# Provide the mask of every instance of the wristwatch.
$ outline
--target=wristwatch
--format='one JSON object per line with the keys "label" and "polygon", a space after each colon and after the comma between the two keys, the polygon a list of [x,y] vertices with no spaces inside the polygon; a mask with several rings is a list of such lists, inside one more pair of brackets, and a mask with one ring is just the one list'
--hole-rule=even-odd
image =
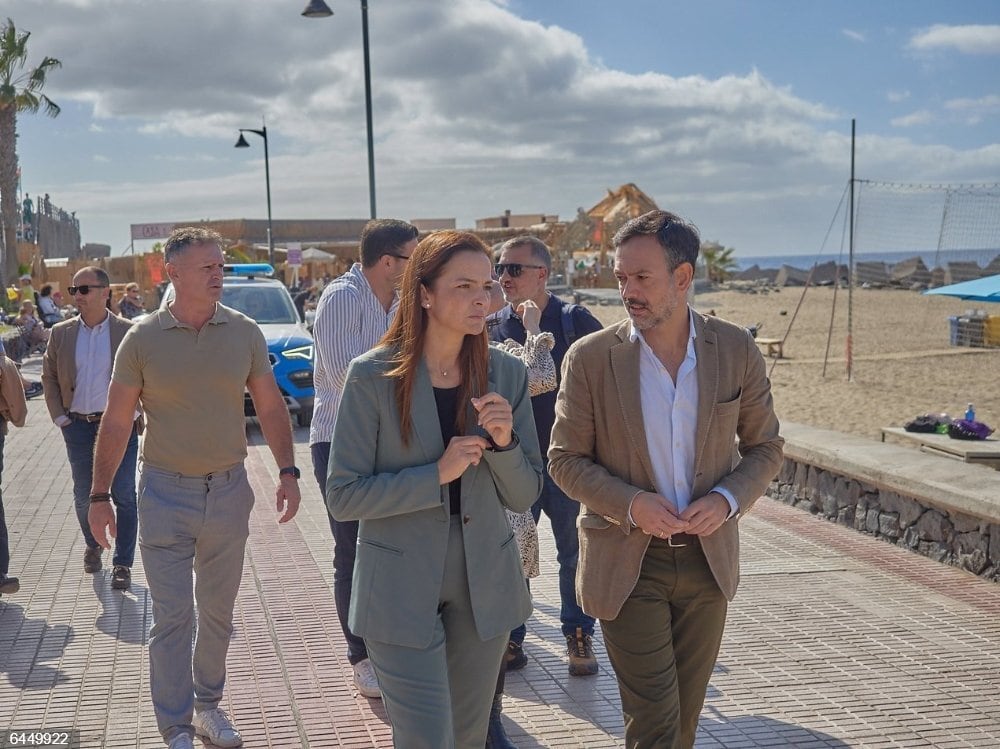
{"label": "wristwatch", "polygon": [[490,445],[487,449],[493,452],[505,452],[511,450],[521,443],[516,433],[512,431],[510,443],[504,447],[499,447],[495,442],[491,436],[487,434],[487,438]]}
{"label": "wristwatch", "polygon": [[280,468],[279,473],[279,477],[287,475],[294,477],[297,481],[301,478],[301,473],[299,468],[293,465],[294,466],[289,466]]}

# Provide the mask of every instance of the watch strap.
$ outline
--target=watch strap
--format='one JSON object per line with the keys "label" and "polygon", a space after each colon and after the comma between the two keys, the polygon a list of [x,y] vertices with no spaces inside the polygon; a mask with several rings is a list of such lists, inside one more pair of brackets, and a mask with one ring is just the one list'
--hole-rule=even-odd
{"label": "watch strap", "polygon": [[295,466],[287,466],[279,469],[279,476],[289,475],[293,477],[297,480],[301,478],[301,473],[299,468]]}

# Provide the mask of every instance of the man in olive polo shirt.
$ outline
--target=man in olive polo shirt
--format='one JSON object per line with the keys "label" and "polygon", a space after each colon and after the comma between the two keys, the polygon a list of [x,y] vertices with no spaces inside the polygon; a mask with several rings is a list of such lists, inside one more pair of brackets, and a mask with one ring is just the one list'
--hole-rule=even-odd
{"label": "man in olive polo shirt", "polygon": [[[96,449],[88,519],[95,537],[106,549],[116,532],[114,512],[108,501],[109,486],[124,452],[136,404],[141,400],[146,421],[139,489],[139,545],[154,610],[149,649],[152,700],[159,730],[170,749],[192,749],[195,732],[221,747],[241,746],[241,735],[218,705],[224,689],[226,655],[232,631],[233,608],[241,579],[249,516],[254,500],[244,466],[247,449],[244,410],[244,388],[250,393],[265,438],[280,469],[276,497],[279,524],[292,520],[300,503],[289,416],[271,370],[264,337],[253,320],[221,304],[224,261],[219,234],[199,227],[175,229],[164,246],[165,271],[175,287],[175,300],[131,328],[118,349]],[[197,583],[192,596],[193,572]],[[195,628],[195,602],[199,619]],[[197,632],[192,654],[192,634]]]}

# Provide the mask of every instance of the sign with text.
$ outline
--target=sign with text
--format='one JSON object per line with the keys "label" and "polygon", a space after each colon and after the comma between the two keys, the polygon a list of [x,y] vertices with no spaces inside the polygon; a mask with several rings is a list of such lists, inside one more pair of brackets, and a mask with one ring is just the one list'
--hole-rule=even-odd
{"label": "sign with text", "polygon": [[139,240],[164,239],[168,237],[173,230],[175,225],[172,223],[152,223],[148,224],[131,224],[131,240]]}
{"label": "sign with text", "polygon": [[290,242],[286,244],[287,252],[287,265],[294,267],[302,266],[302,254],[301,243],[295,242]]}

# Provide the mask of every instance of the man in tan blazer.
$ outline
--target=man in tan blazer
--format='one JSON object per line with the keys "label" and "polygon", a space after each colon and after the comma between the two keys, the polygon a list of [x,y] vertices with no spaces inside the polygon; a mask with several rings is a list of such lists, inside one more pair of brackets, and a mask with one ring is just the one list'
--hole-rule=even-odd
{"label": "man in tan blazer", "polygon": [[748,332],[739,326],[695,313],[686,304],[700,242],[696,228],[670,212],[652,211],[626,223],[615,236],[615,273],[629,319],[578,341],[566,355],[548,458],[550,474],[566,493],[582,502],[577,593],[584,611],[600,619],[609,656],[620,685],[627,749],[693,747],[699,714],[722,638],[728,601],[735,595],[739,577],[738,520],[763,492],[780,467],[783,445],[762,357]]}
{"label": "man in tan blazer", "polygon": [[[80,314],[53,327],[43,362],[43,380],[46,404],[53,422],[60,427],[66,446],[73,479],[75,508],[85,543],[84,572],[92,574],[100,570],[102,549],[92,534],[88,520],[93,458],[98,429],[106,405],[114,356],[132,322],[112,313],[108,307],[111,280],[103,269],[91,266],[83,268],[76,273],[68,289]],[[111,580],[112,589],[126,590],[130,585],[137,530],[137,505],[135,480],[138,445],[137,422],[133,429],[111,491],[117,510],[118,524]]]}

